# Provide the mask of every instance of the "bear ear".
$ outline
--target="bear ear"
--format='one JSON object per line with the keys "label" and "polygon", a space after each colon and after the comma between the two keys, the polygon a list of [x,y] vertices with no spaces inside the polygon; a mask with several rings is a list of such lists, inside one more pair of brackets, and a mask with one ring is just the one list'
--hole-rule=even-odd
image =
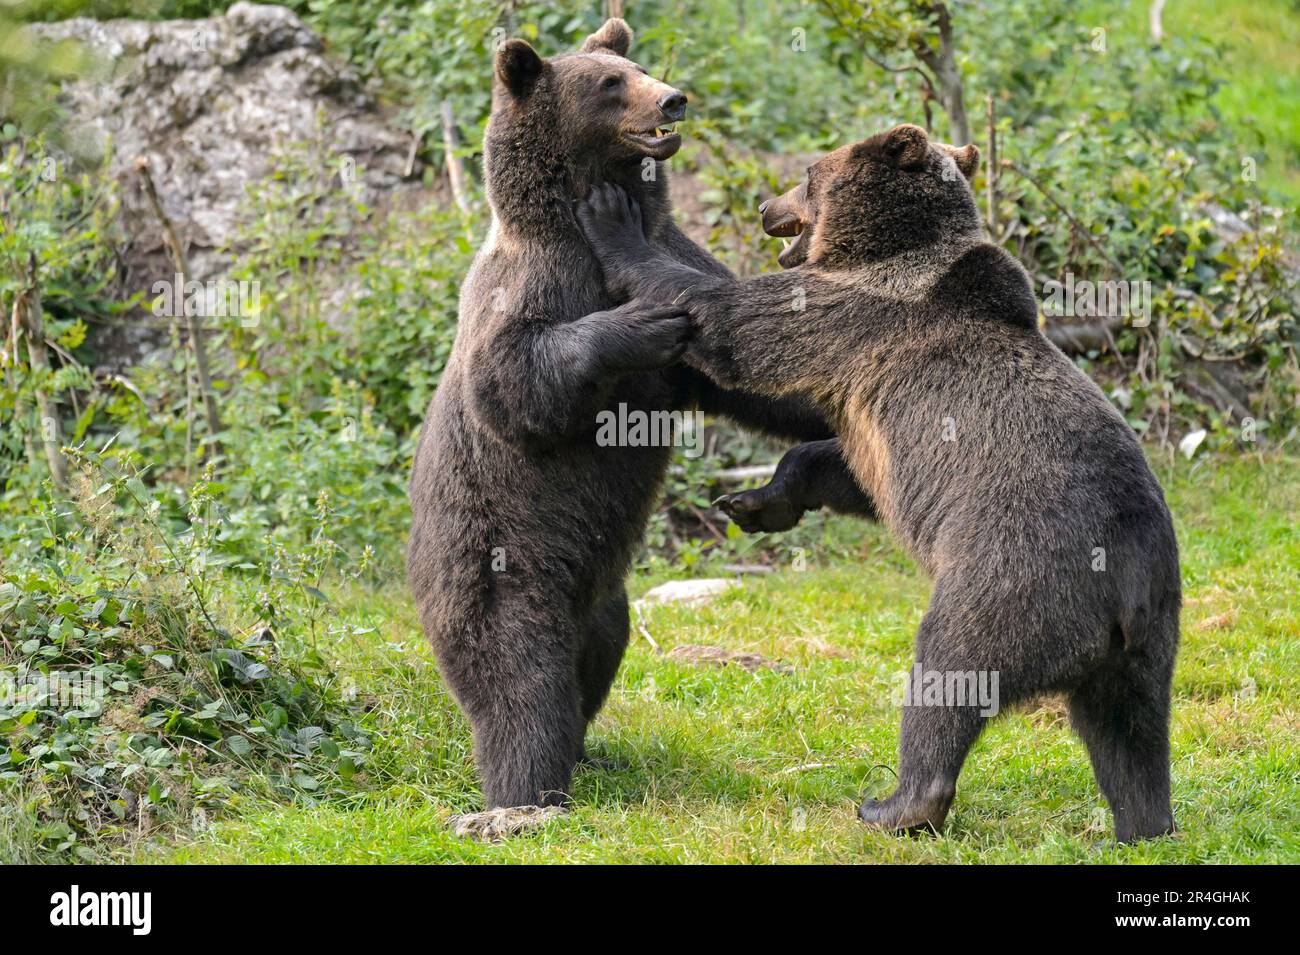
{"label": "bear ear", "polygon": [[980,153],[977,146],[972,143],[960,148],[944,144],[943,148],[954,160],[959,170],[968,181],[973,180],[979,163]]}
{"label": "bear ear", "polygon": [[887,132],[883,148],[885,152],[896,164],[900,169],[913,170],[920,168],[925,164],[929,149],[929,137],[922,128],[911,124],[902,124]]}
{"label": "bear ear", "polygon": [[495,67],[496,76],[511,94],[518,97],[526,96],[536,83],[542,72],[544,64],[542,59],[528,43],[521,39],[511,39],[502,45],[496,54]]}
{"label": "bear ear", "polygon": [[598,31],[587,37],[579,52],[588,53],[603,51],[611,52],[621,57],[626,57],[632,43],[633,33],[627,23],[621,18],[609,18]]}

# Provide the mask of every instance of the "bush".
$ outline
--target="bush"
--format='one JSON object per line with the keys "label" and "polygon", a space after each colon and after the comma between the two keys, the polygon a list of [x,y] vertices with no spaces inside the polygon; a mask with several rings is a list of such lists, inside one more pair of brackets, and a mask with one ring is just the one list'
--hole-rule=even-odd
{"label": "bush", "polygon": [[151,492],[120,456],[77,455],[71,503],[46,495],[35,506],[43,534],[28,553],[7,561],[0,581],[0,788],[24,802],[37,842],[27,846],[39,858],[95,858],[140,835],[203,825],[212,812],[262,793],[307,801],[352,792],[366,783],[371,745],[364,714],[313,647],[329,605],[321,587],[338,554],[326,534],[330,513],[324,499],[316,512],[318,532],[307,546],[288,553],[268,539],[258,560],[232,556],[220,547],[229,519],[220,484],[200,480],[179,504],[171,495]]}

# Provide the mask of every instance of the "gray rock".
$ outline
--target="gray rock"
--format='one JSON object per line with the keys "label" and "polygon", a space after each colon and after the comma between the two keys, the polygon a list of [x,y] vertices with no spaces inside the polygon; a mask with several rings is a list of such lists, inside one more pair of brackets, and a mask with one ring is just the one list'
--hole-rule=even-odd
{"label": "gray rock", "polygon": [[[188,249],[191,278],[202,281],[220,276],[231,262],[245,191],[272,170],[276,153],[292,143],[319,142],[319,160],[340,188],[351,187],[367,205],[383,210],[400,192],[419,189],[420,167],[407,171],[410,135],[390,125],[352,71],[326,56],[321,39],[288,8],[240,2],[223,15],[201,20],[161,21],[74,19],[28,27],[34,42],[78,41],[93,60],[92,70],[63,86],[60,100],[71,116],[65,132],[76,156],[99,157],[111,142],[109,172],[123,183],[120,221],[126,234],[127,291],[147,291],[153,282],[173,275],[156,220],[146,202],[133,166],[137,156],[146,155],[162,202]],[[158,338],[141,324],[116,336],[109,365],[129,365]]]}

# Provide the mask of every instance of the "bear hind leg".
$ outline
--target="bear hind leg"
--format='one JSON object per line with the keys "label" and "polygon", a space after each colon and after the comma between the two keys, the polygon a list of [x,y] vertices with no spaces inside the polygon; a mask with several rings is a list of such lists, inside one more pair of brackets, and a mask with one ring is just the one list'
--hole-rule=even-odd
{"label": "bear hind leg", "polygon": [[476,759],[482,780],[486,808],[529,806],[557,806],[567,803],[572,774],[581,752],[583,724],[577,704],[578,694],[573,679],[547,673],[515,684],[510,695],[488,711],[470,714]]}
{"label": "bear hind leg", "polygon": [[629,607],[626,594],[621,587],[594,608],[579,658],[579,678],[582,696],[582,713],[585,723],[592,721],[605,701],[629,642]]}
{"label": "bear hind leg", "polygon": [[574,659],[578,641],[573,625],[558,614],[543,614],[521,602],[502,600],[488,617],[456,643],[436,648],[443,675],[469,719],[486,808],[562,805],[566,801],[572,774],[581,751],[584,726]]}
{"label": "bear hind leg", "polygon": [[1086,745],[1097,782],[1113,811],[1116,839],[1123,843],[1170,834],[1175,830],[1171,805],[1168,725],[1170,702],[1169,678],[1161,666],[1147,668],[1126,655],[1102,671],[1091,676],[1074,690],[1069,701],[1070,720]]}
{"label": "bear hind leg", "polygon": [[[581,692],[581,705],[584,727],[589,726],[606,700],[629,641],[629,607],[625,591],[621,587],[595,607],[579,657],[578,675]],[[592,756],[583,744],[578,761],[583,765],[606,770],[627,768],[622,763],[606,755]]]}
{"label": "bear hind leg", "polygon": [[[948,587],[941,580],[917,634],[915,666],[908,676],[908,693],[903,710],[899,752],[898,782],[894,793],[882,800],[866,799],[859,809],[860,819],[870,827],[896,831],[941,831],[955,796],[957,780],[967,756],[989,719],[1007,697],[1008,674],[1000,674],[1000,683],[992,683],[993,671],[978,649],[980,640],[971,638],[971,633],[999,633],[996,627],[976,623],[975,616],[956,598],[943,596]],[[933,693],[937,679],[939,694]]]}
{"label": "bear hind leg", "polygon": [[870,827],[893,831],[941,831],[955,796],[957,779],[967,755],[982,730],[985,721],[976,707],[906,705],[902,720],[898,782],[894,792],[883,800],[868,799],[861,804],[859,818]]}

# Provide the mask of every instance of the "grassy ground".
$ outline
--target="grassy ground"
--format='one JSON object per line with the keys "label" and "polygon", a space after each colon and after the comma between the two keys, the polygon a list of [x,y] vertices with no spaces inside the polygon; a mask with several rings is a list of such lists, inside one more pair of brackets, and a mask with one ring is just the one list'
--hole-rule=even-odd
{"label": "grassy ground", "polygon": [[[629,765],[624,771],[583,771],[577,779],[573,811],[538,831],[497,846],[454,839],[442,825],[448,813],[478,808],[467,727],[440,683],[407,598],[399,592],[357,595],[345,612],[375,624],[377,633],[333,648],[338,662],[374,700],[393,780],[348,802],[284,806],[252,804],[183,845],[137,850],[139,860],[181,862],[1225,862],[1300,862],[1300,719],[1296,707],[1300,673],[1300,463],[1295,459],[1161,466],[1182,541],[1187,606],[1175,691],[1173,786],[1179,835],[1133,847],[1117,847],[1082,746],[1068,729],[1059,703],[1002,716],[986,731],[967,764],[945,835],[910,839],[863,831],[855,819],[859,799],[890,790],[900,714],[891,699],[896,676],[910,664],[912,638],[927,600],[928,584],[877,527],[828,519],[802,573],[793,569],[754,579],[704,609],[659,608],[647,620],[659,644],[703,643],[754,651],[795,666],[792,673],[703,668],[669,660],[636,638],[596,730],[596,749]],[[641,591],[663,575],[642,574],[632,584]]]}
{"label": "grassy ground", "polygon": [[[1253,0],[1243,3],[1220,0],[1177,0],[1164,7],[1163,25],[1166,36],[1184,35],[1195,32],[1220,44],[1225,52],[1222,74],[1227,81],[1214,97],[1214,104],[1225,120],[1245,133],[1243,140],[1257,160],[1261,184],[1278,191],[1293,202],[1300,200],[1300,111],[1295,107],[1300,98],[1300,10],[1292,0]],[[1116,6],[1109,0],[1091,0],[1080,5],[1080,18],[1121,30],[1127,35],[1148,36],[1148,2]]]}

